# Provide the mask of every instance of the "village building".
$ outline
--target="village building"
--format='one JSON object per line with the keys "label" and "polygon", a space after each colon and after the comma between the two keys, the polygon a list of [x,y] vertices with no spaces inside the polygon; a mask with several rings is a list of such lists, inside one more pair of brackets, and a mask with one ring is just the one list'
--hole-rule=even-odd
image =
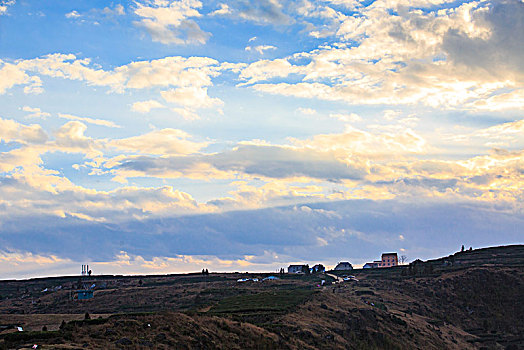
{"label": "village building", "polygon": [[306,271],[307,269],[309,273],[309,266],[307,265],[289,265],[288,268],[288,273],[292,274],[301,273],[306,273]]}
{"label": "village building", "polygon": [[351,270],[353,269],[352,265],[348,262],[339,262],[337,266],[333,269],[336,270]]}
{"label": "village building", "polygon": [[398,258],[397,253],[383,253],[382,256],[381,265],[378,267],[388,267],[397,266],[398,264]]}
{"label": "village building", "polygon": [[385,253],[383,254],[382,255],[381,260],[377,260],[369,263],[367,263],[362,267],[365,268],[380,268],[397,266],[398,264],[398,258],[397,253]]}

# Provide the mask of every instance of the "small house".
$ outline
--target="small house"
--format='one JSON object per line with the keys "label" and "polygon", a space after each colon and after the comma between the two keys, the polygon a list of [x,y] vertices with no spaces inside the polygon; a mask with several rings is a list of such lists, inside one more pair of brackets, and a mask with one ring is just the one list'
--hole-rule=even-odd
{"label": "small house", "polygon": [[309,266],[307,265],[289,265],[288,268],[288,273],[292,274],[305,273],[306,273],[306,270],[309,270]]}
{"label": "small house", "polygon": [[333,269],[336,270],[351,270],[353,269],[352,265],[348,262],[339,262],[337,266]]}

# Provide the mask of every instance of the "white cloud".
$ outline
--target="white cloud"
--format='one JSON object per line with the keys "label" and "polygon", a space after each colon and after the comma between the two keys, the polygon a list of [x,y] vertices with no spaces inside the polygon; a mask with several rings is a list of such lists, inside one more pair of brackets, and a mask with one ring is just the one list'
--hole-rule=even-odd
{"label": "white cloud", "polygon": [[86,125],[78,121],[69,121],[58,129],[55,133],[56,143],[60,146],[65,148],[80,149],[87,149],[91,148],[92,144],[92,139],[84,135],[84,134],[87,129]]}
{"label": "white cloud", "polygon": [[0,16],[8,14],[7,13],[8,8],[16,3],[16,1],[14,0],[4,0],[0,1]]}
{"label": "white cloud", "polygon": [[195,153],[209,144],[206,142],[199,142],[191,141],[192,136],[181,130],[168,128],[168,129],[155,130],[145,134],[123,139],[115,139],[109,142],[108,145],[119,149],[135,153],[142,154],[167,155],[182,155]]}
{"label": "white cloud", "polygon": [[26,116],[29,118],[40,118],[44,119],[47,117],[51,116],[51,114],[47,112],[43,112],[40,108],[34,108],[27,106],[22,107],[23,112],[27,112],[30,113]]}
{"label": "white cloud", "polygon": [[[205,87],[212,85],[212,78],[220,75],[222,70],[238,71],[243,65],[239,64],[220,64],[216,60],[204,57],[170,57],[149,61],[139,61],[117,67],[112,70],[104,70],[92,64],[90,59],[78,59],[74,54],[51,54],[40,58],[21,60],[11,63],[0,60],[0,95],[16,85],[26,85],[24,92],[29,93],[39,93],[43,92],[41,79],[38,75],[65,79],[85,81],[88,85],[107,86],[113,91],[121,93],[128,89],[144,89],[157,86],[170,87],[182,87],[187,88],[194,87],[196,91],[205,91]],[[28,73],[38,74],[29,77]]]}
{"label": "white cloud", "polygon": [[217,98],[213,98],[207,95],[207,88],[203,87],[197,87],[193,86],[191,87],[183,87],[166,91],[161,92],[162,97],[168,102],[177,104],[181,106],[188,107],[195,109],[202,108],[210,108],[224,105],[223,104],[223,101]]}
{"label": "white cloud", "polygon": [[227,4],[221,3],[220,5],[219,3],[219,8],[208,15],[214,16],[217,15],[226,15],[231,13],[231,10]]}
{"label": "white cloud", "polygon": [[66,14],[65,15],[66,18],[75,19],[81,17],[81,15],[75,10],[72,11]]}
{"label": "white cloud", "polygon": [[0,140],[7,143],[12,141],[24,143],[30,143],[39,144],[44,143],[47,139],[47,135],[43,129],[40,125],[34,124],[28,126],[24,125],[12,120],[4,119],[0,118]]}
{"label": "white cloud", "polygon": [[189,18],[197,18],[201,16],[198,9],[202,7],[202,2],[195,0],[178,0],[172,1],[158,0],[154,0],[149,2],[137,2],[137,7],[135,10],[135,14],[143,19],[136,23],[145,28],[150,35],[153,41],[157,41],[166,44],[193,44],[191,43],[205,44],[211,34],[201,30],[197,23]]}
{"label": "white cloud", "polygon": [[303,108],[301,107],[296,110],[297,114],[298,113],[306,115],[313,115],[317,114],[317,111],[315,109],[309,108]]}
{"label": "white cloud", "polygon": [[117,4],[114,8],[106,7],[101,12],[107,15],[115,15],[120,16],[125,15],[125,11],[124,7],[120,4]]}
{"label": "white cloud", "polygon": [[194,110],[183,108],[171,108],[172,111],[178,114],[187,120],[196,120],[200,119],[200,116],[193,111]]}
{"label": "white cloud", "polygon": [[271,50],[276,50],[277,48],[277,47],[270,45],[259,45],[257,46],[249,46],[245,47],[245,51],[255,51],[262,55],[264,54],[264,51]]}
{"label": "white cloud", "polygon": [[59,113],[58,112],[58,116],[61,118],[71,120],[81,121],[95,125],[110,127],[115,128],[121,128],[121,126],[120,126],[115,123],[111,121],[105,120],[86,117],[80,117],[69,114]]}
{"label": "white cloud", "polygon": [[362,121],[362,117],[355,113],[344,114],[342,113],[333,113],[329,115],[332,118],[340,120],[340,121],[353,123],[357,122]]}
{"label": "white cloud", "polygon": [[[521,28],[523,7],[513,2],[492,4],[473,2],[460,5],[444,10],[421,11],[414,8],[404,8],[396,2],[377,1],[368,6],[356,6],[357,15],[342,17],[336,35],[341,42],[319,47],[311,52],[297,53],[289,57],[255,62],[241,71],[240,78],[257,90],[280,95],[339,101],[354,104],[369,104],[406,105],[423,104],[437,108],[496,108],[495,99],[500,98],[500,107],[514,108],[519,106],[517,99],[520,93],[508,96],[508,91],[521,87],[523,77],[522,46],[513,41],[517,37],[512,34],[514,26]],[[291,74],[296,83],[289,83]],[[506,36],[513,39],[504,40]]]}
{"label": "white cloud", "polygon": [[30,82],[30,78],[25,71],[16,65],[7,63],[0,60],[0,94],[2,94],[15,85],[26,84]]}
{"label": "white cloud", "polygon": [[133,103],[132,108],[133,111],[141,113],[149,113],[151,109],[158,108],[164,108],[166,107],[159,102],[155,100],[148,100],[146,101],[141,101]]}

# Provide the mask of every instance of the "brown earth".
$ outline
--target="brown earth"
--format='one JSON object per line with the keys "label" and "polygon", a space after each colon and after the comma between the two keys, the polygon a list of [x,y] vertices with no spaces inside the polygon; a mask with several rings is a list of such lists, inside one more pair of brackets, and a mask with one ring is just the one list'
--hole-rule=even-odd
{"label": "brown earth", "polygon": [[[43,349],[333,349],[524,349],[524,245],[482,249],[455,254],[444,258],[394,268],[351,271],[360,281],[317,287],[321,279],[332,280],[324,275],[297,276],[283,275],[280,280],[237,283],[238,277],[262,278],[265,274],[212,274],[205,276],[198,274],[159,276],[97,276],[84,280],[69,277],[0,282],[0,349],[30,348],[34,343]],[[97,284],[94,298],[86,301],[69,300],[71,289],[93,283]],[[15,332],[15,325],[23,325],[25,332]],[[83,320],[87,311],[91,319]],[[44,325],[48,331],[40,331]]]}

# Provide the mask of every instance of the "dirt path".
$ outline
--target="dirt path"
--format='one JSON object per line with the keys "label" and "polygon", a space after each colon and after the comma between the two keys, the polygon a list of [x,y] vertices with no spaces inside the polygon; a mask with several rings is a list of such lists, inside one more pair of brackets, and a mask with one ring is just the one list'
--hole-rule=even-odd
{"label": "dirt path", "polygon": [[340,278],[337,276],[332,274],[326,273],[325,273],[326,275],[335,279],[336,283],[339,283],[340,282]]}

